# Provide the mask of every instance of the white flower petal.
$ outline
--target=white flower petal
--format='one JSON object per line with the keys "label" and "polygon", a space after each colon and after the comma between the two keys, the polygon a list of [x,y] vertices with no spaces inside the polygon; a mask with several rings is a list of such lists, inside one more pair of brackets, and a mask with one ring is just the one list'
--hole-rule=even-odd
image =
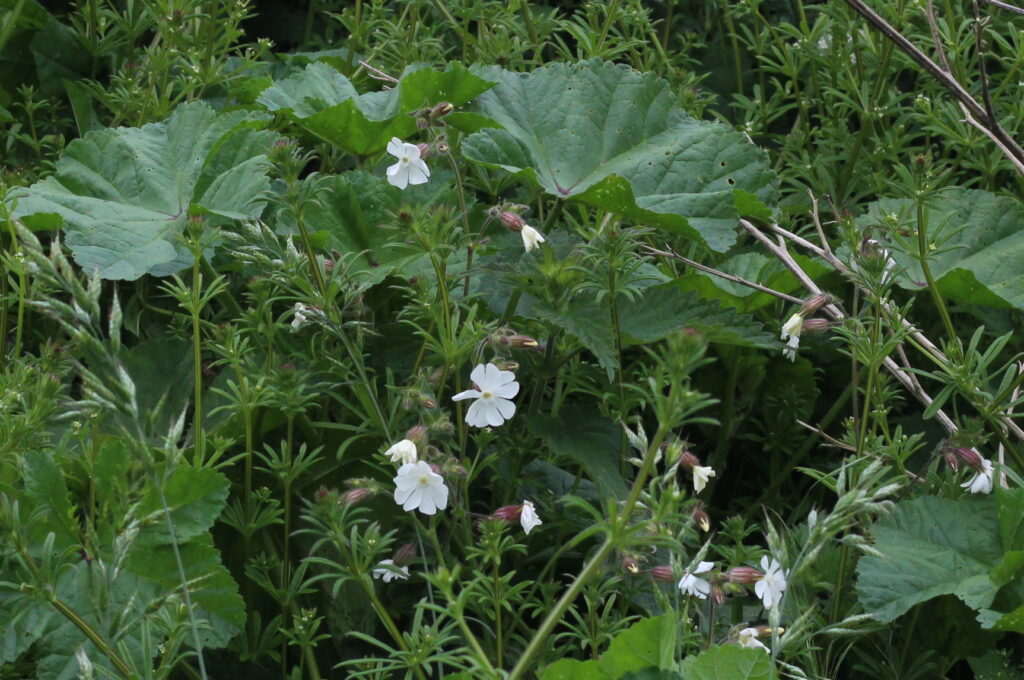
{"label": "white flower petal", "polygon": [[487,427],[488,425],[486,410],[483,405],[486,403],[483,400],[479,399],[471,404],[467,410],[464,420],[468,425],[475,427]]}
{"label": "white flower petal", "polygon": [[413,185],[423,184],[427,182],[430,176],[429,168],[423,160],[417,158],[411,160],[409,164],[409,183]]}
{"label": "white flower petal", "polygon": [[522,527],[527,535],[535,528],[543,523],[536,511],[532,502],[524,499],[520,516],[520,522]]}
{"label": "white flower petal", "polygon": [[505,421],[501,413],[497,400],[492,399],[485,402],[482,400],[476,403],[482,403],[486,404],[481,408],[485,409],[486,417],[489,426],[494,427],[502,425]]}
{"label": "white flower petal", "polygon": [[405,154],[405,143],[397,137],[393,137],[389,142],[387,146],[387,152],[392,155],[398,158],[402,158]]}
{"label": "white flower petal", "polygon": [[518,394],[520,387],[518,382],[513,381],[500,386],[492,390],[492,394],[497,398],[510,399]]}
{"label": "white flower petal", "polygon": [[488,365],[482,364],[478,364],[472,369],[470,376],[471,381],[479,387],[481,387],[485,377]]}
{"label": "white flower petal", "polygon": [[477,399],[481,397],[482,393],[474,389],[470,389],[459,393],[453,396],[452,399],[454,401],[458,401],[473,398]]}

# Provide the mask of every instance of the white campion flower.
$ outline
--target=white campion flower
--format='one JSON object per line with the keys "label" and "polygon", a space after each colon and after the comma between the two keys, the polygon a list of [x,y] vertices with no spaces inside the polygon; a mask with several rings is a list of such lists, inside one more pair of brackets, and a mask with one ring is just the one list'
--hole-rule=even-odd
{"label": "white campion flower", "polygon": [[499,426],[515,414],[515,405],[510,399],[516,396],[520,387],[513,372],[500,370],[493,362],[487,364],[478,364],[471,373],[471,379],[477,389],[466,390],[452,397],[453,401],[476,399],[468,408],[464,419],[467,424],[476,427]]}
{"label": "white campion flower", "polygon": [[527,535],[536,527],[543,523],[536,511],[533,502],[524,499],[520,516],[520,522],[522,527]]}
{"label": "white campion flower", "polygon": [[714,563],[701,561],[698,565],[692,572],[685,572],[678,584],[678,587],[683,594],[693,596],[703,600],[707,598],[711,591],[711,584],[706,580],[698,577],[697,575],[706,573],[710,571],[714,568]]}
{"label": "white campion flower", "polygon": [[391,462],[396,463],[400,462],[404,464],[417,462],[417,449],[415,443],[408,439],[403,439],[390,447],[384,454],[390,456]]}
{"label": "white campion flower", "polygon": [[525,224],[520,231],[526,253],[529,252],[540,245],[538,244],[545,242],[545,237],[535,228]]}
{"label": "white campion flower", "polygon": [[415,463],[405,463],[400,467],[394,480],[396,487],[394,498],[397,504],[402,505],[404,510],[409,511],[417,509],[425,515],[434,515],[438,509],[444,510],[447,505],[449,491],[441,475],[435,473],[425,461],[421,460]]}
{"label": "white campion flower", "polygon": [[382,579],[384,583],[388,583],[396,579],[406,580],[409,576],[409,570],[407,566],[400,566],[395,565],[393,560],[387,559],[379,562],[376,568],[374,568],[372,573],[374,579]]}
{"label": "white campion flower", "polygon": [[743,647],[756,649],[759,648],[763,650],[767,653],[770,652],[769,648],[758,639],[758,633],[757,628],[749,627],[739,631],[738,636],[738,643]]}
{"label": "white campion flower", "polygon": [[700,465],[692,467],[693,485],[696,493],[700,493],[705,487],[710,478],[715,477],[716,474],[713,468],[709,466],[698,466]]}
{"label": "white campion flower", "polygon": [[394,136],[388,144],[387,151],[398,159],[398,162],[388,167],[386,171],[387,181],[392,185],[404,190],[409,185],[417,185],[426,183],[431,175],[426,163],[421,159],[421,152],[417,145],[406,143]]}
{"label": "white campion flower", "polygon": [[993,479],[994,467],[992,462],[986,458],[981,460],[982,469],[977,472],[974,478],[961,484],[961,488],[966,488],[970,493],[975,494],[979,493],[986,494],[992,493],[993,485]]}
{"label": "white campion flower", "polygon": [[762,601],[765,608],[769,609],[779,604],[787,587],[786,574],[782,569],[780,563],[774,558],[769,559],[768,555],[763,555],[760,562],[764,576],[755,583],[755,593]]}
{"label": "white campion flower", "polygon": [[788,347],[783,350],[783,355],[791,361],[795,361],[796,355],[796,349],[798,348],[800,336],[803,326],[804,319],[800,313],[795,313],[788,319],[782,327],[780,339],[787,342]]}

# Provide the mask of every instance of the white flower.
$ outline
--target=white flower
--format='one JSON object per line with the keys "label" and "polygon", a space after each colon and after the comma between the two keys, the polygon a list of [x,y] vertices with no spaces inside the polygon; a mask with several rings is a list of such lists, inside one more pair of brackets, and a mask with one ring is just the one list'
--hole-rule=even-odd
{"label": "white flower", "polygon": [[415,443],[408,439],[403,439],[389,448],[384,454],[390,456],[392,463],[401,462],[402,464],[417,463],[417,449]]}
{"label": "white flower", "polygon": [[978,472],[973,479],[963,483],[960,487],[968,489],[971,494],[979,493],[986,494],[991,493],[993,486],[993,476],[994,468],[992,462],[987,459],[982,459],[982,470]]}
{"label": "white flower", "polygon": [[444,510],[447,505],[449,491],[440,475],[433,472],[428,464],[422,460],[415,463],[405,463],[400,467],[394,480],[396,487],[394,494],[395,501],[407,511],[417,509],[424,514],[431,515],[435,514],[438,509]]}
{"label": "white flower", "polygon": [[756,628],[748,627],[738,632],[738,643],[742,646],[748,648],[759,648],[767,652],[771,650],[758,639],[758,632]]}
{"label": "white flower", "polygon": [[409,576],[409,570],[407,566],[400,567],[394,564],[393,560],[389,559],[380,561],[372,573],[374,579],[381,578],[386,584],[396,579],[407,579]]}
{"label": "white flower", "polygon": [[528,225],[524,225],[520,232],[526,253],[529,252],[540,245],[538,244],[545,242],[545,237],[536,229]]}
{"label": "white flower", "polygon": [[709,466],[703,466],[696,465],[692,469],[694,491],[698,493],[704,489],[709,479],[716,476],[716,474],[713,468]]}
{"label": "white flower", "polygon": [[803,325],[804,320],[801,314],[795,312],[787,321],[783,326],[780,337],[783,341],[788,339],[787,348],[783,350],[783,355],[795,362],[796,350],[799,345],[799,340]]}
{"label": "white flower", "polygon": [[761,559],[760,564],[764,575],[755,585],[755,593],[762,601],[765,608],[771,608],[779,604],[787,587],[786,575],[778,561],[765,555]]}
{"label": "white flower", "polygon": [[404,189],[410,184],[415,185],[427,183],[430,173],[426,164],[421,158],[421,153],[419,147],[413,144],[406,143],[394,136],[387,146],[388,153],[398,158],[398,162],[388,167],[386,171],[387,181],[400,189]]}
{"label": "white flower", "polygon": [[308,309],[302,302],[296,302],[293,308],[294,317],[291,325],[293,332],[300,330],[303,326],[307,324],[308,320],[306,316]]}
{"label": "white flower", "polygon": [[542,524],[542,522],[537,513],[532,502],[528,500],[524,500],[520,517],[520,522],[527,536],[533,528]]}
{"label": "white flower", "polygon": [[714,562],[702,562],[691,572],[685,572],[678,584],[679,589],[683,594],[697,597],[700,599],[706,599],[711,591],[711,584],[706,580],[698,577],[695,575],[706,573],[714,568]]}
{"label": "white flower", "polygon": [[453,402],[471,398],[476,399],[466,411],[465,422],[475,427],[499,426],[515,414],[515,404],[509,400],[519,392],[519,385],[513,372],[500,370],[495,364],[478,364],[473,370],[470,377],[477,389],[467,390],[453,396]]}

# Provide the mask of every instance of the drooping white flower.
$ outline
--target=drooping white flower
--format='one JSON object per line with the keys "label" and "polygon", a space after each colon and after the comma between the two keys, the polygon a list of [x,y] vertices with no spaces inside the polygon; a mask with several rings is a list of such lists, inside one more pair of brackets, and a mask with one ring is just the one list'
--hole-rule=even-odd
{"label": "drooping white flower", "polygon": [[804,320],[801,314],[795,312],[786,322],[782,327],[781,334],[781,339],[787,342],[788,347],[783,350],[783,355],[793,361],[795,361],[796,351],[799,345],[799,340],[803,325]]}
{"label": "drooping white flower", "polygon": [[697,575],[709,572],[714,568],[714,563],[701,561],[698,565],[692,572],[685,572],[678,584],[679,589],[683,594],[692,596],[702,599],[706,599],[711,592],[711,584],[706,580],[698,577]]}
{"label": "drooping white flower", "polygon": [[522,527],[527,535],[530,533],[533,528],[542,524],[542,522],[537,513],[532,502],[524,499],[520,516],[520,522]]}
{"label": "drooping white flower", "polygon": [[475,427],[499,426],[515,414],[515,404],[509,400],[518,393],[520,387],[513,372],[500,370],[494,363],[476,365],[470,376],[477,389],[467,390],[453,396],[453,401],[476,399],[468,408],[465,417],[465,423]]}
{"label": "drooping white flower", "polygon": [[709,466],[698,466],[692,466],[693,484],[695,492],[700,493],[705,487],[709,479],[716,476],[716,474],[713,468]]}
{"label": "drooping white flower", "polygon": [[400,467],[394,480],[396,487],[394,494],[395,501],[407,511],[417,509],[424,514],[431,515],[435,514],[438,509],[444,510],[447,505],[449,491],[441,475],[434,473],[425,461],[421,460],[415,463],[405,463]]}
{"label": "drooping white flower", "polygon": [[977,472],[974,478],[963,483],[960,487],[968,489],[970,493],[974,494],[978,493],[987,494],[991,493],[993,486],[993,479],[994,467],[992,462],[986,458],[981,460],[982,469]]}
{"label": "drooping white flower", "polygon": [[786,574],[782,569],[780,563],[774,558],[769,559],[767,555],[761,557],[760,565],[764,575],[755,585],[755,593],[762,601],[765,608],[771,608],[779,604],[787,587]]}
{"label": "drooping white flower", "polygon": [[393,137],[388,144],[387,151],[398,159],[398,162],[388,167],[386,171],[387,181],[394,186],[404,190],[409,185],[425,184],[428,180],[430,175],[429,169],[421,157],[421,152],[417,145],[402,142],[399,138]]}
{"label": "drooping white flower", "polygon": [[738,643],[743,647],[756,649],[759,648],[766,652],[770,652],[769,648],[758,639],[758,632],[756,628],[750,627],[738,631]]}
{"label": "drooping white flower", "polygon": [[291,323],[292,331],[295,332],[299,330],[309,322],[306,315],[308,308],[302,302],[296,302],[293,308],[294,317]]}
{"label": "drooping white flower", "polygon": [[520,232],[526,252],[529,252],[540,245],[538,244],[545,242],[545,237],[536,229],[528,225],[524,225]]}
{"label": "drooping white flower", "polygon": [[373,578],[377,579],[381,578],[386,584],[396,579],[401,579],[406,580],[409,576],[409,570],[407,566],[400,566],[395,565],[393,560],[387,559],[379,562],[376,568],[373,569]]}
{"label": "drooping white flower", "polygon": [[408,439],[403,439],[390,447],[384,454],[390,456],[391,462],[395,463],[400,462],[403,464],[417,462],[417,449],[415,443]]}

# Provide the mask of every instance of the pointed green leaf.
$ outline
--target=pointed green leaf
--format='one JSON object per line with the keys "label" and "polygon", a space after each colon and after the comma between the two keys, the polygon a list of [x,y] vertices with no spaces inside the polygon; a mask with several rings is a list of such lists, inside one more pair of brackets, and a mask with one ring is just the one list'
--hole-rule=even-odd
{"label": "pointed green leaf", "polygon": [[[929,197],[926,202],[929,240],[940,241],[939,249],[928,263],[940,293],[949,298],[966,303],[999,307],[1024,307],[1024,208],[1018,200],[984,191],[959,187],[949,187]],[[884,199],[869,205],[866,214],[857,220],[860,226],[884,225],[887,229],[896,228],[908,234],[916,232],[916,203],[911,199]],[[906,270],[895,279],[902,288],[915,291],[926,291],[925,279],[917,259],[893,250],[892,254],[898,265]]]}
{"label": "pointed green leaf", "polygon": [[70,144],[52,176],[18,193],[15,216],[25,218],[31,227],[34,216],[60,215],[66,224],[66,241],[80,267],[108,279],[136,279],[144,274],[167,275],[190,265],[192,257],[179,241],[190,213],[206,214],[213,223],[258,217],[263,209],[263,195],[269,185],[264,153],[277,135],[259,130],[267,122],[261,116],[240,111],[218,114],[203,102],[180,105],[166,121],[141,127],[97,130]]}
{"label": "pointed green leaf", "polygon": [[892,513],[876,522],[871,529],[875,548],[882,556],[864,555],[858,565],[858,591],[861,602],[867,611],[883,623],[892,621],[915,605],[940,595],[954,594],[974,609],[990,606],[998,588],[988,575],[1003,557],[993,499],[966,496],[956,500],[934,497],[924,497],[900,503]]}
{"label": "pointed green leaf", "polygon": [[695,120],[677,108],[668,83],[654,76],[641,74],[625,66],[592,61],[577,64],[552,63],[525,75],[493,67],[482,67],[474,71],[499,85],[480,96],[475,107],[505,129],[484,129],[464,139],[462,149],[468,159],[527,177],[553,196],[574,200],[653,226],[701,240],[714,250],[724,251],[736,241],[737,217],[746,214],[771,214],[767,207],[777,199],[778,187],[766,153],[749,143],[744,135],[720,124]]}

